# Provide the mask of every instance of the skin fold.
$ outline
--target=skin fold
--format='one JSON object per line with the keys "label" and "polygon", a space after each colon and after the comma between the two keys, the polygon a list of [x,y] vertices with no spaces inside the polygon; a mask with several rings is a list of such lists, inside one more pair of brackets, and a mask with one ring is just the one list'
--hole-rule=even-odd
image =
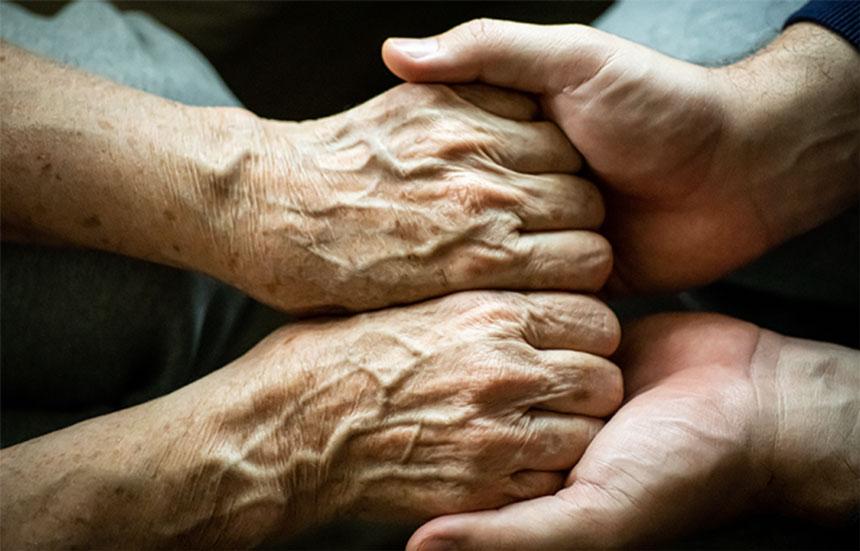
{"label": "skin fold", "polygon": [[816,227],[857,202],[860,185],[860,55],[848,42],[813,24],[793,24],[769,46],[748,59],[727,67],[707,68],[683,62],[602,31],[578,25],[544,26],[478,19],[424,40],[389,39],[383,47],[383,58],[392,72],[411,82],[483,82],[538,94],[546,115],[561,127],[599,180],[607,202],[606,234],[614,249],[615,269],[609,287],[615,291],[639,293],[683,289],[711,282],[792,237]]}
{"label": "skin fold", "polygon": [[358,315],[353,318],[292,324],[277,331],[235,362],[169,395],[129,409],[87,421],[0,451],[4,548],[56,547],[147,548],[159,547],[238,548],[283,538],[340,514],[375,519],[427,519],[446,512],[479,510],[551,493],[561,487],[566,475],[623,396],[619,368],[602,357],[613,353],[621,336],[618,322],[607,307],[593,298],[559,293],[467,292],[420,304]]}
{"label": "skin fold", "polygon": [[0,61],[5,76],[0,87],[2,114],[2,215],[4,239],[65,243],[101,249],[204,272],[240,288],[261,301],[293,313],[343,309],[364,310],[476,288],[554,289],[596,291],[611,271],[611,251],[605,239],[592,231],[603,222],[603,201],[592,184],[571,174],[580,168],[581,158],[554,124],[532,120],[539,108],[525,96],[488,87],[400,86],[340,115],[301,123],[263,120],[242,109],[187,107],[55,64],[3,43]]}

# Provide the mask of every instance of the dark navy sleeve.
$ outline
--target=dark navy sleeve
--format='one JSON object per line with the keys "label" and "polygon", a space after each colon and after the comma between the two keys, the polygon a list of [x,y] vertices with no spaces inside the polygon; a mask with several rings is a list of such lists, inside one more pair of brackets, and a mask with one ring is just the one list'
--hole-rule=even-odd
{"label": "dark navy sleeve", "polygon": [[785,24],[785,27],[798,22],[811,22],[820,25],[841,36],[849,42],[856,48],[860,50],[860,0],[814,0],[809,2],[789,17]]}

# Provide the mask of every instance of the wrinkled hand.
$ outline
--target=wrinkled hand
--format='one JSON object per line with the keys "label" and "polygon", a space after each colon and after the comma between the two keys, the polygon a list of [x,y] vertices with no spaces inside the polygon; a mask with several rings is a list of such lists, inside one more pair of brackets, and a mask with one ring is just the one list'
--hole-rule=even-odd
{"label": "wrinkled hand", "polygon": [[[340,514],[379,519],[425,519],[442,514],[493,507],[554,492],[603,423],[601,419],[615,410],[623,397],[620,370],[603,357],[612,353],[620,337],[617,321],[607,306],[589,297],[556,293],[467,292],[416,305],[357,315],[349,319],[289,325],[269,336],[244,357],[210,377],[211,406],[197,405],[200,410],[220,411],[218,426],[230,430],[212,438],[232,461],[224,479],[242,479],[242,473],[256,473],[248,487],[253,500],[223,499],[217,503],[243,502],[269,512],[255,524],[289,532]],[[236,519],[236,530],[248,526]]]}
{"label": "wrinkled hand", "polygon": [[395,74],[412,82],[462,82],[475,80],[539,94],[546,115],[560,126],[606,187],[607,217],[606,232],[615,254],[615,272],[609,283],[613,289],[631,291],[678,289],[706,283],[753,259],[780,242],[820,224],[857,199],[857,164],[860,160],[860,59],[848,43],[815,25],[793,24],[776,43],[755,57],[730,67],[711,69],[683,62],[595,29],[578,25],[542,26],[478,19],[436,37],[420,40],[391,39],[383,46],[384,61]]}
{"label": "wrinkled hand", "polygon": [[[860,375],[855,368],[859,353],[838,346],[785,338],[740,321],[709,314],[669,314],[644,319],[625,332],[625,340],[616,359],[624,371],[627,401],[595,438],[569,476],[565,488],[554,495],[504,507],[499,510],[442,517],[423,526],[410,540],[409,550],[441,549],[548,550],[650,545],[759,505],[776,505],[790,512],[829,518],[843,518],[856,511],[860,450]],[[443,547],[445,540],[457,547]]]}
{"label": "wrinkled hand", "polygon": [[533,121],[538,106],[524,96],[483,86],[463,87],[401,85],[343,114],[299,124],[256,120],[244,141],[250,143],[250,153],[238,159],[222,189],[220,216],[214,217],[215,257],[206,271],[241,288],[261,300],[288,311],[340,308],[364,310],[477,288],[597,290],[611,271],[611,251],[603,237],[585,230],[597,228],[603,220],[602,199],[592,184],[570,174],[580,167],[580,158],[554,123]]}

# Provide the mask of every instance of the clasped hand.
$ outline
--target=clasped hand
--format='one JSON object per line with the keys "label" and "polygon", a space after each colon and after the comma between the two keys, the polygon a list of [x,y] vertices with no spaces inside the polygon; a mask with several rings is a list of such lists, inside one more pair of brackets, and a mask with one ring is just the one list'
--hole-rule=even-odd
{"label": "clasped hand", "polygon": [[466,289],[553,289],[594,291],[601,287],[612,267],[609,244],[593,231],[603,222],[603,201],[593,184],[572,174],[582,165],[578,154],[554,123],[534,120],[538,106],[524,96],[485,86],[406,85],[397,87],[349,111],[327,118],[298,124],[240,118],[250,144],[222,176],[210,223],[216,240],[215,255],[200,268],[281,309],[298,313],[331,308],[362,310],[415,301]]}

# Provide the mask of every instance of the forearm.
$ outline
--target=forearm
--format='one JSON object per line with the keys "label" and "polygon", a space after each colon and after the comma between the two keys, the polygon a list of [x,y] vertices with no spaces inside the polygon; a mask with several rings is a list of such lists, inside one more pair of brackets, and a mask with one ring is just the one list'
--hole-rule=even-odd
{"label": "forearm", "polygon": [[753,377],[760,390],[760,403],[770,403],[767,416],[768,435],[759,438],[767,445],[770,458],[768,462],[772,477],[764,495],[765,501],[790,513],[832,521],[844,519],[855,513],[860,505],[860,369],[860,352],[836,345],[781,336],[764,330],[757,351],[753,359]]}
{"label": "forearm", "polygon": [[[291,401],[283,386],[265,389],[259,379],[242,384],[233,376],[252,367],[240,361],[170,395],[127,410],[96,418],[0,451],[0,489],[2,493],[2,547],[12,549],[64,547],[83,548],[153,548],[168,547],[229,548],[252,547],[270,536],[296,532],[314,521],[310,516],[313,507],[302,507],[298,500],[309,497],[302,490],[313,478],[290,471],[301,464],[303,439],[292,437],[299,415],[273,423],[276,411]],[[316,433],[312,427],[305,427],[305,437]]]}
{"label": "forearm", "polygon": [[185,106],[62,66],[2,42],[2,90],[0,98],[2,117],[2,220],[5,238],[58,242],[106,250],[175,265],[186,265],[207,255],[214,224],[219,221],[216,210],[230,192],[240,163],[251,142],[253,116],[238,109],[204,109]]}
{"label": "forearm", "polygon": [[727,109],[725,122],[731,134],[738,136],[737,148],[731,150],[727,166],[743,167],[739,177],[747,181],[747,189],[775,244],[816,227],[857,202],[860,189],[860,55],[850,44],[826,29],[812,24],[800,23],[791,26],[775,41],[753,57],[721,70],[728,73],[732,99]]}

